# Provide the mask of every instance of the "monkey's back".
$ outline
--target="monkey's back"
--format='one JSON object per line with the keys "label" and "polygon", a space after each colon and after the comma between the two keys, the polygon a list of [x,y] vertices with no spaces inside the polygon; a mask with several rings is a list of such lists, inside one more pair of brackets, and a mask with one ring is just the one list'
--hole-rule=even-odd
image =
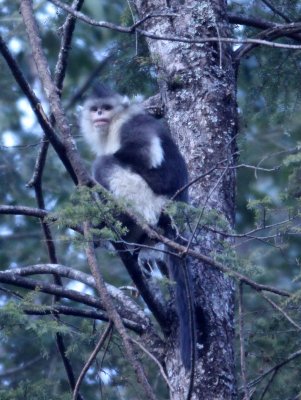
{"label": "monkey's back", "polygon": [[[163,195],[170,198],[174,196],[176,192],[183,188],[188,183],[188,174],[186,164],[166,125],[148,114],[140,114],[133,117],[123,125],[120,132],[121,144],[120,150],[115,153],[116,158],[125,165],[130,166],[132,170],[141,175],[156,194]],[[162,149],[162,161],[153,168],[151,157],[156,157],[156,163],[159,156],[152,153],[153,148],[159,152],[158,146],[152,146],[152,142],[154,138],[158,138]],[[175,200],[188,202],[188,191],[185,189],[179,193]]]}

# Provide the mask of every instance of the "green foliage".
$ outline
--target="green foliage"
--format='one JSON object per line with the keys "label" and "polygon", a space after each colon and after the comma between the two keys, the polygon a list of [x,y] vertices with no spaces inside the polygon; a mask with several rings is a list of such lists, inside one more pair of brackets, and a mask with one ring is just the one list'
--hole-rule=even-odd
{"label": "green foliage", "polygon": [[198,226],[205,226],[208,230],[212,229],[216,229],[224,231],[229,234],[229,225],[224,216],[216,210],[212,209],[208,210],[204,208],[198,208],[188,204],[180,202],[170,201],[166,206],[166,211],[170,216],[176,227],[178,227],[180,231],[185,230],[185,224],[191,227]]}
{"label": "green foliage", "polygon": [[0,396],[1,400],[70,400],[71,396],[71,393],[65,392],[66,393],[54,394],[53,391],[53,382],[44,378],[43,380],[32,382],[28,380],[23,381],[18,384],[17,388],[11,390],[7,389],[0,390]]}
{"label": "green foliage", "polygon": [[[78,187],[72,195],[69,202],[65,202],[64,207],[48,216],[48,221],[53,221],[54,219],[59,226],[68,227],[82,226],[83,222],[88,222],[96,228],[91,229],[91,239],[93,239],[93,235],[98,238],[107,240],[109,239],[116,240],[125,234],[127,230],[118,219],[118,217],[123,211],[122,204],[117,203],[107,191],[99,186],[92,189],[85,187]],[[81,234],[79,237],[74,237],[77,239],[82,240]]]}

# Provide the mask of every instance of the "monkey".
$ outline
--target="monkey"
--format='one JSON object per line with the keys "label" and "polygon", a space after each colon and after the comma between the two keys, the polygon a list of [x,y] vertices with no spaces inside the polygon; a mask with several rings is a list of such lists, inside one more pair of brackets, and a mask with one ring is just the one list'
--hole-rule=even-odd
{"label": "monkey", "polygon": [[[125,200],[133,212],[144,219],[150,226],[167,225],[163,228],[166,234],[171,230],[170,226],[162,216],[162,211],[168,200],[172,198],[177,201],[188,203],[188,191],[186,187],[188,180],[187,166],[166,125],[159,120],[147,113],[139,103],[130,101],[128,97],[118,94],[106,85],[98,83],[93,87],[92,93],[83,104],[80,124],[82,133],[86,141],[96,156],[92,170],[94,179],[112,194],[114,198]],[[168,256],[168,267],[170,278],[175,281],[175,298],[180,330],[180,349],[182,361],[186,370],[191,369],[192,339],[192,332],[189,332],[191,324],[191,317],[185,303],[187,297],[187,290],[191,290],[191,278],[185,279],[183,268],[176,257]],[[135,236],[135,241],[142,243],[145,238]]]}

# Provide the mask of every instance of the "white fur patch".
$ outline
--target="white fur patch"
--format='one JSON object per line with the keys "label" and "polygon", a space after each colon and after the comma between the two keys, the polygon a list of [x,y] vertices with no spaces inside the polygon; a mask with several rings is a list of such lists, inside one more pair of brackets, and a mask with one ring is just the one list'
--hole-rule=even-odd
{"label": "white fur patch", "polygon": [[111,176],[110,185],[110,190],[116,199],[123,199],[134,212],[145,219],[147,223],[154,225],[158,222],[162,209],[167,200],[166,196],[159,196],[154,193],[142,177],[139,175],[123,168],[116,166]]}
{"label": "white fur patch", "polygon": [[84,107],[82,111],[82,115],[80,120],[81,130],[86,141],[90,147],[93,152],[98,155],[102,155],[103,151],[106,141],[106,130],[101,127],[94,127],[91,121],[90,113],[88,107]]}
{"label": "white fur patch", "polygon": [[151,164],[150,166],[154,168],[159,167],[162,163],[164,159],[164,152],[162,147],[160,138],[156,136],[155,136],[151,139],[150,148],[150,158]]}

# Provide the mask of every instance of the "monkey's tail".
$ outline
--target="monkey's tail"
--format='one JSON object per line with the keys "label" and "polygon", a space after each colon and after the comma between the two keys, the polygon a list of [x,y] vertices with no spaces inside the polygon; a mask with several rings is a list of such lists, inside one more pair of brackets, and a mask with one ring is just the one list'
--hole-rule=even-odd
{"label": "monkey's tail", "polygon": [[175,301],[179,322],[179,334],[181,358],[184,366],[187,371],[191,370],[192,374],[194,373],[195,351],[195,334],[194,297],[191,273],[189,267],[189,262],[185,259],[181,259],[175,256],[171,255],[169,257],[169,264],[171,279],[175,281]]}

